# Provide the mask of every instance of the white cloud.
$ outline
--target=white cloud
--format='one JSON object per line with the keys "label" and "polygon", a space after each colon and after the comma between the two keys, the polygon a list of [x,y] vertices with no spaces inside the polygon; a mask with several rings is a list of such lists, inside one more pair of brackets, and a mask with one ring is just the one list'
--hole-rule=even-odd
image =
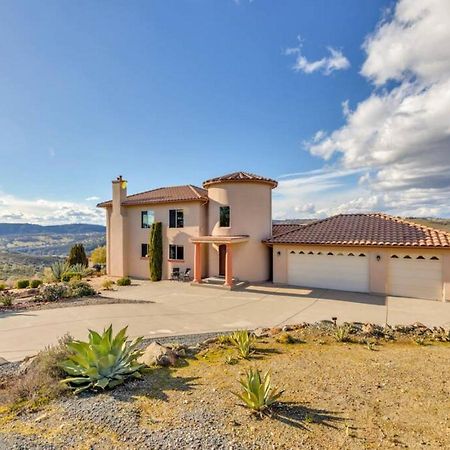
{"label": "white cloud", "polygon": [[90,202],[95,201],[99,201],[100,199],[100,197],[96,196],[89,196],[91,197],[87,197],[85,200]]}
{"label": "white cloud", "polygon": [[341,170],[359,170],[363,173],[355,190],[363,196],[355,195],[337,206],[329,204],[328,211],[345,211],[381,209],[400,214],[413,215],[450,215],[450,44],[450,0],[400,0],[390,17],[384,18],[373,34],[367,37],[363,46],[367,56],[360,73],[370,82],[374,84],[374,91],[351,110],[348,101],[342,103],[345,125],[329,133],[320,129],[306,146],[312,154],[326,160],[333,159]]}
{"label": "white cloud", "polygon": [[350,68],[350,63],[340,50],[330,47],[327,48],[330,54],[330,55],[315,61],[310,61],[302,54],[302,46],[303,46],[301,38],[299,36],[299,46],[292,48],[285,49],[285,55],[295,55],[295,62],[293,66],[293,70],[298,72],[300,71],[308,74],[319,71],[326,75],[330,75],[333,71],[340,70],[344,70]]}
{"label": "white cloud", "polygon": [[32,200],[19,198],[12,195],[0,192],[1,201],[0,204],[0,222],[19,223],[55,224],[76,223],[93,223],[104,224],[104,212],[98,208],[82,203],[36,199]]}

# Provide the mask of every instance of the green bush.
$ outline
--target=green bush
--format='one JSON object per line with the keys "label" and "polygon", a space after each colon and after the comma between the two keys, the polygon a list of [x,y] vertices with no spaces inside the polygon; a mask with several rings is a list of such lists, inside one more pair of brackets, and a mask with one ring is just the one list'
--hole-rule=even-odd
{"label": "green bush", "polygon": [[124,277],[117,280],[116,283],[119,286],[127,286],[131,285],[131,281],[129,277]]}
{"label": "green bush", "polygon": [[78,281],[82,279],[82,277],[79,273],[75,272],[67,271],[69,272],[65,272],[62,276],[61,281],[68,282],[69,282],[72,280],[78,280]]}
{"label": "green bush", "polygon": [[7,287],[5,283],[1,282],[0,283],[0,291],[2,291],[6,289]]}
{"label": "green bush", "polygon": [[89,283],[81,281],[72,281],[70,284],[71,296],[77,298],[89,296],[93,296],[97,294],[96,290],[92,287]]}
{"label": "green bush", "polygon": [[277,401],[283,393],[283,391],[279,391],[273,388],[272,389],[270,375],[267,371],[263,376],[258,369],[249,369],[246,373],[246,377],[238,381],[243,389],[243,393],[234,393],[237,397],[243,401],[245,405],[253,411],[261,415]]}
{"label": "green bush", "polygon": [[32,279],[30,283],[30,287],[34,289],[39,287],[42,283],[42,280],[36,279]]}
{"label": "green bush", "polygon": [[334,332],[334,337],[337,342],[351,342],[350,335],[351,328],[349,324],[344,324],[340,326],[337,326]]}
{"label": "green bush", "polygon": [[115,282],[109,279],[105,279],[102,283],[102,288],[106,290],[111,290]]}
{"label": "green bush", "polygon": [[69,253],[68,259],[67,263],[71,266],[73,266],[79,264],[85,267],[89,266],[88,265],[88,258],[87,258],[83,244],[79,243],[81,244],[77,244],[73,245]]}
{"label": "green bush", "polygon": [[162,248],[163,247],[162,240],[162,226],[161,222],[156,222],[151,225],[149,236],[149,240],[148,251],[149,261],[150,277],[151,281],[160,281],[162,278],[162,259],[163,261],[162,253],[163,255]]}
{"label": "green bush", "polygon": [[90,257],[92,264],[95,264],[102,265],[106,264],[106,246],[102,246],[94,249],[91,254]]}
{"label": "green bush", "polygon": [[29,287],[31,281],[23,279],[25,280],[18,280],[16,284],[16,287],[19,289],[24,289]]}
{"label": "green bush", "polygon": [[61,381],[75,390],[75,394],[88,389],[96,390],[109,388],[113,388],[131,378],[141,378],[141,372],[147,367],[136,360],[144,353],[137,349],[143,338],[138,338],[131,343],[127,342],[126,327],[119,331],[114,338],[111,324],[101,335],[94,331],[89,331],[88,342],[78,341],[69,342],[66,347],[72,352],[66,360],[60,366],[70,377]]}
{"label": "green bush", "polygon": [[40,292],[38,296],[36,296],[36,300],[41,301],[51,302],[61,300],[59,299],[70,297],[71,293],[69,287],[65,284],[54,284],[41,287]]}
{"label": "green bush", "polygon": [[12,295],[8,293],[1,293],[0,296],[0,302],[3,306],[7,307],[11,307],[13,303],[13,299],[14,299],[13,295]]}

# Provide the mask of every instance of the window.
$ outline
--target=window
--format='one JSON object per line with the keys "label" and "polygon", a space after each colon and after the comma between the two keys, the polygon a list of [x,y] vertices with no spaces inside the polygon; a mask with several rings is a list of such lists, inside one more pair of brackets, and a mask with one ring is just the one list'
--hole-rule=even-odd
{"label": "window", "polygon": [[146,211],[141,211],[141,228],[150,228],[151,226],[154,222],[154,211],[150,210]]}
{"label": "window", "polygon": [[172,260],[183,260],[184,258],[184,247],[182,246],[173,245],[169,245],[169,259]]}
{"label": "window", "polygon": [[219,219],[220,224],[218,225],[221,227],[230,227],[230,207],[228,206],[223,206],[221,207],[220,208],[219,215],[220,215]]}
{"label": "window", "polygon": [[144,257],[142,258],[148,257],[149,247],[148,249],[148,244],[141,244],[141,257]]}
{"label": "window", "polygon": [[183,228],[184,226],[184,213],[182,209],[172,209],[170,210],[169,211],[169,228]]}

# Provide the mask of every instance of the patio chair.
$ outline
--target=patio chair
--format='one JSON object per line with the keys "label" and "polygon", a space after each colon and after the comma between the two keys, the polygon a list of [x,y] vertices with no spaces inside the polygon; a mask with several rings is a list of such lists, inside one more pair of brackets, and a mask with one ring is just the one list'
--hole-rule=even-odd
{"label": "patio chair", "polygon": [[172,271],[170,276],[170,280],[180,280],[180,268],[176,267],[172,268]]}
{"label": "patio chair", "polygon": [[184,274],[182,274],[180,275],[180,279],[183,281],[190,281],[191,279],[191,270],[190,268],[186,268]]}

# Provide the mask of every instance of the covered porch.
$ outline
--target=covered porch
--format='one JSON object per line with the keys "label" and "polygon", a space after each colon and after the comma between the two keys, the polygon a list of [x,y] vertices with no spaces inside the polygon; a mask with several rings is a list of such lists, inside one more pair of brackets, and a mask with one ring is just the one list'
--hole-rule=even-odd
{"label": "covered porch", "polygon": [[233,287],[233,246],[242,243],[249,241],[249,236],[244,235],[232,236],[212,236],[208,235],[191,238],[190,241],[195,245],[194,260],[194,284],[202,284],[202,246],[209,245],[213,245],[217,246],[219,255],[219,262],[218,273],[208,273],[208,276],[213,276],[224,277],[224,281],[223,286],[230,289]]}

